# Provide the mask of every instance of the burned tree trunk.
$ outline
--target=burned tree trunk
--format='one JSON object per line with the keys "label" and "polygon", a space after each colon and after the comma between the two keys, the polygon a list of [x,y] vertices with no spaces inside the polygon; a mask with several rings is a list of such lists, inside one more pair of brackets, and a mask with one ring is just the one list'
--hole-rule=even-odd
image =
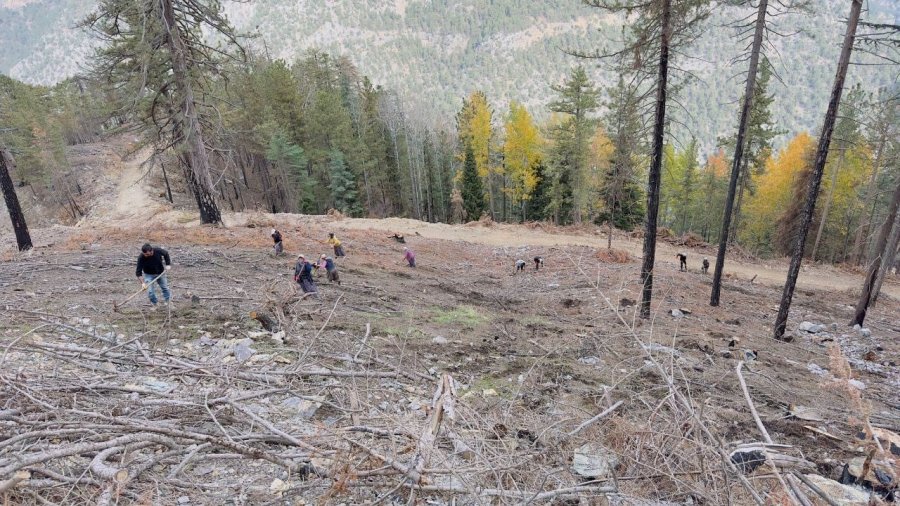
{"label": "burned tree trunk", "polygon": [[851,325],[863,325],[868,307],[872,303],[874,287],[883,264],[882,260],[885,255],[892,255],[892,251],[887,250],[889,236],[897,216],[900,205],[900,182],[894,191],[888,213],[880,230],[875,246],[873,256],[870,260],[863,286],[855,310],[855,315]]}
{"label": "burned tree trunk", "polygon": [[0,186],[15,234],[17,243],[18,251],[30,250],[33,246],[28,229],[10,174],[10,170],[15,168],[14,160],[10,152],[5,149],[0,149]]}
{"label": "burned tree trunk", "polygon": [[660,31],[660,49],[656,96],[656,104],[655,121],[653,135],[653,152],[648,179],[647,218],[643,247],[643,261],[641,270],[642,294],[640,313],[642,318],[649,318],[651,306],[654,262],[656,245],[657,223],[659,204],[662,159],[663,155],[669,54],[671,30],[671,0],[662,0],[662,11]]}
{"label": "burned tree trunk", "polygon": [[[784,288],[780,305],[774,328],[774,338],[779,340],[783,339],[792,298],[798,276],[820,186],[842,93],[860,15],[862,0],[852,0],[847,26],[834,83],[820,138],[818,143],[812,176],[809,182],[806,202],[802,211],[800,229],[794,247],[793,254]],[[866,306],[868,303],[868,296],[866,296]]]}
{"label": "burned tree trunk", "polygon": [[201,217],[201,222],[205,224],[221,222],[221,215],[213,195],[213,186],[208,155],[198,114],[192,85],[190,81],[187,53],[175,17],[172,0],[160,0],[162,5],[162,22],[167,35],[167,44],[171,54],[173,75],[180,101],[179,112],[184,125],[181,129],[183,146],[183,158],[191,174],[189,179],[197,201]]}
{"label": "burned tree trunk", "polygon": [[894,221],[893,228],[885,250],[882,256],[881,265],[879,272],[876,277],[872,292],[870,299],[870,306],[875,306],[886,275],[895,263],[897,258],[898,245],[900,247],[900,216],[896,216]]}
{"label": "burned tree trunk", "polygon": [[748,72],[736,141],[728,192],[726,198],[721,233],[719,239],[719,247],[715,264],[710,301],[710,306],[718,306],[720,302],[721,282],[729,235],[737,185],[741,172],[744,147],[756,85],[756,78],[759,62],[759,58],[765,27],[765,21],[768,4],[767,0],[760,0],[758,8],[754,37],[752,45]]}

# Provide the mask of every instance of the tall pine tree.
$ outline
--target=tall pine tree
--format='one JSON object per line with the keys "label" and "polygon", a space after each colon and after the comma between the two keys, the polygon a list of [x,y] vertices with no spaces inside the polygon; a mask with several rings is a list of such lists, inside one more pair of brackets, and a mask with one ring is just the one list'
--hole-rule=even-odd
{"label": "tall pine tree", "polygon": [[484,195],[484,191],[481,179],[478,173],[475,156],[471,146],[467,146],[465,153],[462,181],[461,196],[463,200],[467,219],[472,221],[479,220],[485,208]]}

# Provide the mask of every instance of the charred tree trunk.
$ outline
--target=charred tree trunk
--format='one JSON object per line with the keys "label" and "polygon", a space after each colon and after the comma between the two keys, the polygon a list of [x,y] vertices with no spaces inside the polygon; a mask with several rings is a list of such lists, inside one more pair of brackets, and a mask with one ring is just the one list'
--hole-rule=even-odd
{"label": "charred tree trunk", "polygon": [[865,279],[855,310],[855,316],[850,325],[863,325],[868,307],[872,302],[874,289],[878,276],[883,264],[883,258],[887,255],[892,255],[893,251],[887,250],[889,236],[897,217],[900,206],[900,182],[894,191],[888,213],[881,228],[876,242],[873,256],[870,260]]}
{"label": "charred tree trunk", "polygon": [[165,163],[161,163],[162,172],[164,177],[164,180],[166,187],[167,200],[171,203],[174,203],[170,185],[167,175],[166,166],[165,168]]}
{"label": "charred tree trunk", "polygon": [[893,228],[885,250],[882,256],[880,268],[875,280],[870,302],[870,306],[875,306],[885,277],[896,261],[898,246],[900,243],[900,214],[894,220]]}
{"label": "charred tree trunk", "polygon": [[649,318],[651,307],[653,276],[655,257],[658,212],[660,191],[661,169],[663,155],[666,105],[669,49],[671,30],[671,0],[662,0],[662,15],[660,31],[660,50],[658,76],[656,95],[655,121],[653,135],[653,154],[648,179],[647,218],[643,248],[643,260],[641,272],[642,294],[640,313],[642,318]]}
{"label": "charred tree trunk", "polygon": [[[774,339],[783,339],[792,298],[803,257],[806,242],[814,211],[839,106],[854,41],[861,8],[862,0],[852,0],[847,26],[834,83],[820,138],[818,143],[812,175],[808,185],[806,202],[801,214],[799,234],[795,242],[793,254],[784,288],[780,305],[774,328]],[[868,295],[865,303],[868,305]]]}
{"label": "charred tree trunk", "polygon": [[26,222],[10,175],[10,170],[15,168],[15,164],[14,159],[9,151],[5,149],[0,149],[0,185],[16,238],[18,250],[23,251],[31,249],[33,246]]}
{"label": "charred tree trunk", "polygon": [[184,125],[182,129],[184,148],[184,158],[191,173],[190,179],[194,187],[202,224],[221,223],[221,214],[213,196],[213,186],[208,155],[199,118],[192,86],[189,76],[186,50],[175,18],[172,0],[160,0],[162,7],[163,25],[167,34],[167,43],[171,53],[173,76],[181,98],[180,111]]}
{"label": "charred tree trunk", "polygon": [[756,76],[758,68],[760,51],[765,29],[765,20],[767,12],[767,0],[760,0],[758,8],[754,37],[751,50],[750,61],[736,141],[728,192],[726,198],[723,220],[719,241],[719,247],[715,264],[710,299],[710,306],[718,306],[720,302],[721,284],[731,222],[737,184],[741,174],[743,153],[745,145],[745,140],[756,84]]}

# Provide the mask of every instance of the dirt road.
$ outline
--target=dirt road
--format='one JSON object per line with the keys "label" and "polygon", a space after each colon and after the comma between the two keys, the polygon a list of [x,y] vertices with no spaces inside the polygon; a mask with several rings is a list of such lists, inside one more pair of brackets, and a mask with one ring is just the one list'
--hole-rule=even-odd
{"label": "dirt road", "polygon": [[[535,228],[531,229],[516,225],[494,224],[488,227],[474,224],[465,226],[429,223],[416,220],[399,218],[381,219],[345,219],[335,223],[335,228],[342,229],[398,231],[407,235],[418,234],[426,238],[464,241],[493,246],[552,246],[575,245],[602,248],[606,246],[606,236],[601,233],[552,233]],[[806,266],[802,268],[798,283],[800,287],[841,291],[858,289],[862,283],[862,276],[828,266]],[[749,263],[729,259],[726,263],[725,272],[745,281],[756,276],[756,281],[772,286],[782,286],[787,272],[787,262],[781,259],[759,263]],[[674,246],[660,241],[657,248],[657,265],[664,269],[678,269],[675,252],[687,252],[689,269],[699,270],[701,259],[706,255],[710,260],[712,270],[715,264],[715,252]],[[613,242],[613,247],[627,252],[637,258],[641,257],[642,241],[617,235]],[[900,280],[890,279],[885,282],[883,293],[900,300]]]}

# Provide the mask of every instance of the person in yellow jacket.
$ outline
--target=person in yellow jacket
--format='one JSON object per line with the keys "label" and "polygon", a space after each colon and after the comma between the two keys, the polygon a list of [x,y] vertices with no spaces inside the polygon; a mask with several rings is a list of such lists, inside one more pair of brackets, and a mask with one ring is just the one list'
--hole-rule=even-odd
{"label": "person in yellow jacket", "polygon": [[345,254],[340,240],[336,238],[334,233],[329,233],[329,237],[327,241],[328,244],[333,246],[334,252],[335,257],[341,257],[345,256]]}

